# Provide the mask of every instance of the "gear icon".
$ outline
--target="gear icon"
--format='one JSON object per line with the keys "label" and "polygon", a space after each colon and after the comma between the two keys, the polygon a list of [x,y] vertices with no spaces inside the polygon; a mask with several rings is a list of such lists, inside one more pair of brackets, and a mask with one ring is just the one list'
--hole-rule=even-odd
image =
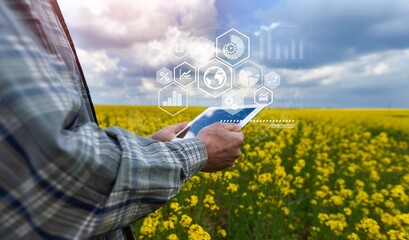
{"label": "gear icon", "polygon": [[234,99],[230,96],[229,96],[225,98],[224,102],[226,106],[232,106],[234,103]]}
{"label": "gear icon", "polygon": [[221,103],[221,104],[225,111],[232,115],[236,114],[242,107],[242,103],[244,102],[244,98],[242,96],[229,93],[231,94],[226,94],[222,96]]}
{"label": "gear icon", "polygon": [[235,44],[231,42],[230,42],[226,44],[225,44],[224,48],[225,52],[229,54],[230,55],[235,54],[237,52],[237,48],[236,44]]}

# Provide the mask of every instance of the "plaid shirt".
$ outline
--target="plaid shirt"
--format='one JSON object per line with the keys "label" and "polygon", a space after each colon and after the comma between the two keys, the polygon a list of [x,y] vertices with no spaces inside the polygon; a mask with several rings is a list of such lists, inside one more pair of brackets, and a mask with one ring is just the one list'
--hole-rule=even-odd
{"label": "plaid shirt", "polygon": [[177,194],[183,183],[201,168],[207,160],[206,147],[200,139],[183,140],[176,142],[161,142],[137,136],[119,127],[99,128],[92,113],[93,109],[70,38],[53,0],[1,0],[0,5],[0,221],[0,239],[84,239],[93,237],[107,239],[124,239],[121,228],[157,209],[168,200]]}

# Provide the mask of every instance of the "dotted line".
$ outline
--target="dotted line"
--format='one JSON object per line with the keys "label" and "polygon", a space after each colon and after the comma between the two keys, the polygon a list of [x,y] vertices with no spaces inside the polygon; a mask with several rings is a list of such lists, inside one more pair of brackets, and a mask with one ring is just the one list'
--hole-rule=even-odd
{"label": "dotted line", "polygon": [[220,120],[220,122],[225,123],[239,123],[243,121],[244,120],[238,120],[234,119],[236,120]]}
{"label": "dotted line", "polygon": [[[260,120],[250,120],[250,122],[259,123],[293,123],[296,121],[294,120],[289,120],[275,119],[271,120],[267,119],[262,119]],[[239,123],[243,121],[244,120],[238,120],[234,119],[236,120],[220,120],[220,122],[225,123]]]}
{"label": "dotted line", "polygon": [[249,122],[253,122],[260,123],[258,122],[265,123],[272,123],[270,122],[279,123],[294,123],[295,121],[296,120],[291,120],[275,119],[271,120],[265,119],[261,119],[263,120],[252,120]]}

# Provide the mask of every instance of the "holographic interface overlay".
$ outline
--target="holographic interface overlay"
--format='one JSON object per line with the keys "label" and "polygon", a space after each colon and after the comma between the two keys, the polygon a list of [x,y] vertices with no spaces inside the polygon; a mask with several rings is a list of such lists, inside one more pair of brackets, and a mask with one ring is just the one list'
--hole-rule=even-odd
{"label": "holographic interface overlay", "polygon": [[[158,107],[173,117],[189,107],[189,97],[212,99],[225,109],[232,115],[236,113],[245,105],[259,105],[264,107],[271,106],[274,102],[275,96],[274,92],[281,86],[282,78],[278,72],[262,66],[258,61],[272,54],[260,51],[271,50],[271,46],[265,49],[265,40],[261,39],[266,36],[269,40],[271,33],[246,34],[233,28],[219,34],[214,38],[209,38],[205,36],[200,36],[192,40],[188,40],[181,37],[174,39],[169,46],[168,53],[177,63],[173,66],[162,66],[156,70],[156,83],[159,87],[158,92]],[[294,41],[290,39],[289,58],[298,52],[298,58],[306,57],[304,44],[300,49],[302,42],[298,41],[298,50],[293,50]],[[253,51],[253,40],[259,42],[258,49]]]}

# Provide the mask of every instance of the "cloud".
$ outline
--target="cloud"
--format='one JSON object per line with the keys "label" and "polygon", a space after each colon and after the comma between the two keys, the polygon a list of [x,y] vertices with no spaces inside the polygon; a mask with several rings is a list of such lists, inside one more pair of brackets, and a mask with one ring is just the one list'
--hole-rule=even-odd
{"label": "cloud", "polygon": [[99,50],[91,51],[79,48],[78,47],[77,51],[85,76],[87,79],[89,84],[95,86],[103,86],[110,85],[109,82],[111,78],[121,78],[124,68],[119,65],[120,58],[109,57],[105,50]]}
{"label": "cloud", "polygon": [[[365,0],[361,1],[349,0],[332,2],[334,1],[316,0],[307,1],[297,0],[275,2],[270,8],[257,11],[258,19],[266,25],[271,23],[280,22],[284,24],[307,24],[311,25],[312,31],[312,47],[313,61],[304,65],[308,67],[314,67],[334,62],[341,62],[345,60],[353,59],[361,55],[394,49],[404,49],[409,47],[409,28],[406,26],[409,21],[409,2],[398,0],[385,1],[381,0]],[[284,64],[281,66],[290,66]]]}
{"label": "cloud", "polygon": [[[406,93],[409,89],[409,70],[406,66],[409,61],[409,48],[402,50],[392,50],[375,53],[367,54],[352,60],[327,65],[310,69],[284,69],[274,70],[281,74],[284,86],[299,88],[301,93],[297,101],[303,101],[305,107],[386,107],[390,105],[393,107],[409,107],[409,97]],[[280,88],[276,90],[280,93]]]}
{"label": "cloud", "polygon": [[129,96],[133,99],[135,95],[143,97],[147,94],[152,98],[152,88],[155,84],[155,74],[158,69],[165,66],[173,67],[179,60],[169,54],[170,43],[179,37],[189,42],[201,35],[207,35],[214,30],[217,24],[216,19],[217,12],[214,5],[214,1],[184,0],[167,1],[155,0],[146,1],[142,4],[132,0],[93,0],[78,2],[60,0],[59,3],[77,48],[84,72],[96,102],[116,102],[118,97]]}
{"label": "cloud", "polygon": [[184,0],[165,1],[157,0],[151,0],[141,3],[136,1],[124,0],[94,0],[90,1],[74,2],[66,0],[60,1],[60,3],[68,25],[72,32],[76,40],[78,46],[84,48],[128,48],[137,43],[144,43],[165,38],[169,28],[176,27],[182,31],[189,32],[194,34],[209,28],[213,28],[216,24],[216,11],[214,7],[214,1]]}
{"label": "cloud", "polygon": [[[406,24],[409,20],[409,2],[397,0],[386,1],[376,0],[327,2],[322,0],[303,1],[299,0],[279,1],[275,2],[260,0],[249,1],[239,0],[216,1],[182,0],[169,1],[153,0],[146,1],[142,4],[131,0],[92,0],[77,2],[66,0],[58,0],[79,51],[79,56],[96,103],[116,103],[157,104],[157,90],[161,87],[155,80],[156,71],[162,67],[171,68],[190,58],[177,59],[169,54],[170,43],[178,37],[191,41],[201,35],[214,40],[214,33],[233,27],[247,33],[253,32],[256,36],[262,31],[270,31],[287,24],[309,24],[312,30],[312,60],[304,63],[281,62],[264,62],[265,74],[270,69],[280,73],[284,84],[275,91],[276,101],[272,107],[372,107],[387,106],[386,102],[395,107],[408,107],[409,72],[405,63],[409,62],[409,29]],[[192,97],[192,105],[212,105],[219,104],[220,100],[211,98],[193,86],[189,90]]]}

